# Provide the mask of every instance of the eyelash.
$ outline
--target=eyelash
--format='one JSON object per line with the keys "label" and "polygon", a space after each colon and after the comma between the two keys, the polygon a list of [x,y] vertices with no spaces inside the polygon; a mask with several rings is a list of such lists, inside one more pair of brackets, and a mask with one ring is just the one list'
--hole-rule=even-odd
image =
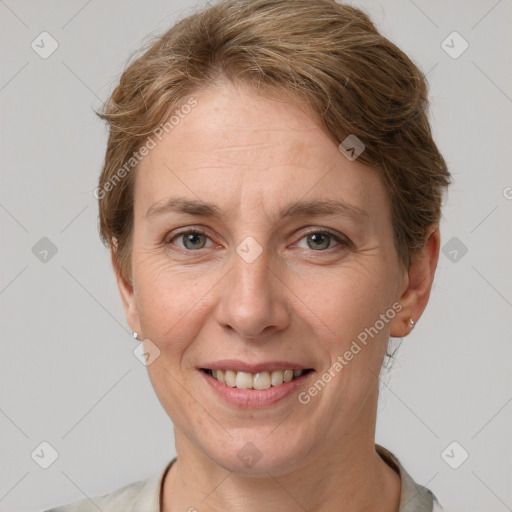
{"label": "eyelash", "polygon": [[[339,244],[333,248],[330,248],[312,252],[326,252],[332,249],[340,248],[340,246],[345,248],[350,246],[351,242],[347,239],[339,236],[333,232],[327,229],[310,229],[304,233],[300,240],[312,234],[326,234],[333,238]],[[188,234],[195,234],[204,235],[211,239],[209,232],[199,228],[194,229],[189,229],[176,233],[170,240],[164,240],[164,245],[171,245],[174,240]],[[201,251],[203,249],[192,250],[178,247],[175,249],[183,253],[193,253]]]}

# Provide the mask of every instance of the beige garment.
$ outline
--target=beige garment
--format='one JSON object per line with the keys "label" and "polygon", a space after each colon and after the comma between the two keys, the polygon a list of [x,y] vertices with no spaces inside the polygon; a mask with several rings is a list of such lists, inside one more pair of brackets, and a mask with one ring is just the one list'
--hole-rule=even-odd
{"label": "beige garment", "polygon": [[[161,512],[160,501],[161,487],[164,475],[176,458],[176,457],[146,480],[136,482],[120,488],[112,493],[90,499],[86,498],[67,505],[52,509],[45,512],[96,512],[100,511],[105,512]],[[399,512],[437,512],[442,510],[439,505],[436,498],[430,490],[417,484],[404,469],[398,460],[392,453],[376,443],[376,450],[386,463],[399,473],[401,480],[401,488]]]}

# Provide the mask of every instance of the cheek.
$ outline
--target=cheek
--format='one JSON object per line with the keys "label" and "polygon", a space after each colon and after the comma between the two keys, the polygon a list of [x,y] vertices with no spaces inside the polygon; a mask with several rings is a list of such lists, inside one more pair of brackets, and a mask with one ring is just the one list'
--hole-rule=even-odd
{"label": "cheek", "polygon": [[[315,322],[314,330],[326,333],[321,339],[323,347],[329,357],[319,374],[320,380],[324,376],[329,379],[327,395],[331,394],[331,400],[325,400],[322,405],[328,409],[327,415],[333,415],[333,422],[337,424],[338,419],[353,415],[353,410],[365,402],[367,394],[376,388],[388,341],[390,325],[395,312],[392,306],[396,299],[394,293],[395,286],[390,269],[382,259],[371,256],[364,263],[360,261],[337,271],[336,275],[329,278],[329,284],[322,293],[318,288],[310,289],[308,300],[313,301],[321,294],[324,298],[321,303],[317,303],[318,318]],[[386,320],[382,320],[381,314],[385,316]]]}
{"label": "cheek", "polygon": [[134,259],[134,281],[136,288],[136,303],[143,335],[148,338],[170,357],[171,361],[179,361],[188,344],[198,336],[206,310],[205,292],[213,288],[218,280],[214,279],[212,274],[208,275],[200,275],[169,264],[165,257],[142,253]]}
{"label": "cheek", "polygon": [[324,348],[330,356],[323,371],[333,373],[337,376],[331,380],[335,383],[330,389],[333,394],[332,404],[334,408],[349,409],[365,401],[364,397],[376,385],[387,347],[391,322],[395,312],[391,305],[397,300],[393,292],[396,286],[390,273],[390,269],[385,267],[380,258],[372,258],[372,265],[355,264],[350,268],[344,268],[330,284],[329,300],[325,300],[320,315],[323,322],[329,326],[331,333],[324,340]]}
{"label": "cheek", "polygon": [[356,261],[334,272],[318,286],[308,288],[304,287],[304,303],[314,304],[314,311],[331,332],[336,335],[337,345],[343,345],[349,342],[367,327],[374,324],[381,314],[386,312],[391,307],[395,297],[394,291],[396,284],[390,276],[390,269],[385,267],[379,258],[371,256],[364,261]]}

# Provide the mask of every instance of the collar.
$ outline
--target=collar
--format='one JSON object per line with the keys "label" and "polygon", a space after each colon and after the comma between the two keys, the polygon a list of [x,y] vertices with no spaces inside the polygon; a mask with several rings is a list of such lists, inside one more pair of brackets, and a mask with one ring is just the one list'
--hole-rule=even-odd
{"label": "collar", "polygon": [[[375,448],[380,457],[393,469],[400,475],[401,481],[400,503],[399,508],[399,512],[432,512],[435,506],[439,506],[437,498],[429,489],[416,483],[403,467],[396,456],[388,450],[380,445],[375,444]],[[161,504],[162,482],[167,472],[177,457],[174,457],[145,481],[141,489],[133,503],[132,511],[142,510],[145,512],[161,512]]]}
{"label": "collar", "polygon": [[131,510],[133,511],[154,512],[161,512],[161,502],[162,486],[163,480],[167,472],[177,457],[175,457],[170,461],[168,462],[145,481],[140,491],[133,502]]}
{"label": "collar", "polygon": [[385,448],[375,443],[375,448],[380,457],[393,469],[400,475],[401,485],[399,512],[432,512],[435,506],[439,506],[439,503],[435,495],[427,488],[416,483],[403,467],[395,455]]}

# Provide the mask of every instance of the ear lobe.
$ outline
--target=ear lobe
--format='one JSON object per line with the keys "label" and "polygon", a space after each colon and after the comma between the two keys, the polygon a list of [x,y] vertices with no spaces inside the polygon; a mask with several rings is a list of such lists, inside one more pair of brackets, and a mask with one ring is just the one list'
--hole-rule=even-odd
{"label": "ear lobe", "polygon": [[141,332],[137,308],[134,295],[133,286],[125,280],[121,273],[117,256],[117,240],[113,237],[113,247],[111,251],[111,261],[122,302],[126,320],[131,330],[137,332]]}
{"label": "ear lobe", "polygon": [[[418,321],[427,305],[439,256],[440,242],[440,236],[438,224],[431,227],[427,233],[426,241],[422,249],[416,253],[406,276],[406,286],[399,301],[403,307],[399,314],[393,320],[391,324],[390,334],[394,337],[404,337],[410,333],[414,324]],[[414,322],[411,327],[410,318]]]}

